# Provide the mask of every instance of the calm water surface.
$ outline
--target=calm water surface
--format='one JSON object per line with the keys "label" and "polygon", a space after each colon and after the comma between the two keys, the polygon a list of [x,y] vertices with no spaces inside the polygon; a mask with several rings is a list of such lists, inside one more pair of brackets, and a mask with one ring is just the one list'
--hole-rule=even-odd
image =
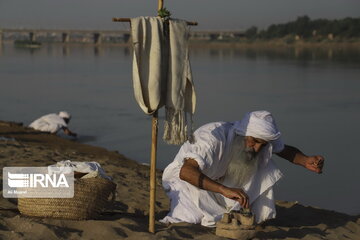
{"label": "calm water surface", "polygon": [[[267,109],[275,116],[286,143],[298,147],[308,154],[322,154],[327,158],[323,175],[316,175],[276,157],[275,160],[285,175],[276,188],[276,198],[286,200],[297,200],[304,204],[354,214],[360,214],[360,192],[359,182],[360,160],[358,155],[360,130],[360,50],[336,48],[330,49],[223,49],[197,48],[191,50],[191,60],[197,96],[197,106],[195,120],[196,127],[208,122],[223,120],[228,121],[239,120],[246,111]],[[17,49],[11,44],[3,44],[0,48],[0,119],[28,123],[42,115],[63,110],[68,111],[74,116],[69,128],[79,134],[79,141],[116,150],[131,158],[143,163],[149,163],[151,131],[151,119],[142,112],[134,100],[131,79],[131,67],[132,57],[128,48],[105,46],[98,47],[79,45],[70,46],[54,45],[45,45],[38,49]],[[178,146],[168,146],[159,139],[158,152],[158,168],[163,168],[171,161],[178,150]],[[162,136],[163,112],[160,111],[160,125],[159,135]]]}

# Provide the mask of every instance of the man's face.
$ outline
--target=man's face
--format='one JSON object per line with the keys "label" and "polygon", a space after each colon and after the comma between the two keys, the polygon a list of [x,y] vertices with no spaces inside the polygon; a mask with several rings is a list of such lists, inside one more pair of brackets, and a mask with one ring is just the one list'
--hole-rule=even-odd
{"label": "man's face", "polygon": [[247,151],[253,151],[254,153],[258,153],[268,142],[262,139],[257,138],[250,136],[246,136],[245,139],[245,144]]}

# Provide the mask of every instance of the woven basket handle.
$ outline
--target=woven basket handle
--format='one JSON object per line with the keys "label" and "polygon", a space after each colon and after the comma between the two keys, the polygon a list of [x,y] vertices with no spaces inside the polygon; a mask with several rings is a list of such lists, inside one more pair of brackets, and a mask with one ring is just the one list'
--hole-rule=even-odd
{"label": "woven basket handle", "polygon": [[111,199],[109,201],[112,205],[115,201],[116,197],[116,189],[115,189],[110,193]]}

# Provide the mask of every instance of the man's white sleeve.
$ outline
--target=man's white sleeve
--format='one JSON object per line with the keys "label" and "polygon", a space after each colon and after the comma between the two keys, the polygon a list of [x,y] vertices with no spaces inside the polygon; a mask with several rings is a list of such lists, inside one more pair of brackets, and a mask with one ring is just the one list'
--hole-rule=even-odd
{"label": "man's white sleeve", "polygon": [[224,136],[220,135],[216,135],[207,131],[198,131],[195,135],[195,143],[191,144],[187,142],[182,146],[182,150],[183,156],[182,161],[187,158],[192,158],[197,162],[199,166],[201,171],[211,167],[215,159],[219,158],[219,155],[223,147],[222,145],[224,142]]}

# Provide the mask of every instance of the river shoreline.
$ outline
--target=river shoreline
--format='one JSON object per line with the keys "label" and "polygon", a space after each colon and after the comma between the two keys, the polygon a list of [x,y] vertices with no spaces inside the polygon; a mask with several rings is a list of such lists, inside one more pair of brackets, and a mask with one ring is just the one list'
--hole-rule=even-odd
{"label": "river shoreline", "polygon": [[[115,208],[105,213],[98,220],[76,221],[54,219],[32,218],[20,215],[15,200],[1,197],[0,206],[0,239],[6,239],[140,239],[223,239],[216,236],[214,228],[207,228],[197,225],[183,223],[166,226],[156,221],[156,234],[147,233],[148,215],[148,189],[149,167],[127,158],[119,153],[102,148],[79,143],[61,138],[57,136],[43,133],[24,127],[18,123],[0,121],[0,162],[2,167],[27,166],[46,166],[58,161],[69,159],[75,161],[96,161],[100,163],[108,175],[112,176],[117,186],[117,194]],[[308,206],[304,206],[296,202],[277,201],[277,218],[266,222],[256,227],[256,239],[341,239],[345,237],[349,239],[359,239],[360,233],[360,216],[353,216],[333,211],[324,210]],[[161,219],[167,212],[169,208],[169,202],[161,186],[161,171],[157,170],[157,181],[156,220]]]}

